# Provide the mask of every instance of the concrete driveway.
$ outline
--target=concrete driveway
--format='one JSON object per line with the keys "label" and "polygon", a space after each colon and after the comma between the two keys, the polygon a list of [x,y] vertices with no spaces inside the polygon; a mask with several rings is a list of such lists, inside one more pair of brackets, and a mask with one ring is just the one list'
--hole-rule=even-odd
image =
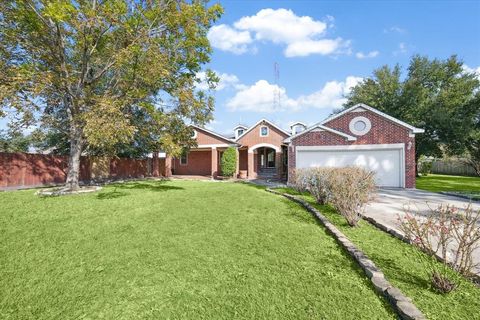
{"label": "concrete driveway", "polygon": [[[409,213],[421,216],[428,214],[430,210],[435,208],[442,204],[449,204],[455,206],[460,209],[464,208],[470,204],[470,200],[464,199],[458,197],[446,195],[415,189],[407,189],[379,188],[377,198],[370,204],[366,207],[365,216],[371,217],[383,224],[400,232],[399,227],[399,222],[398,218],[405,216],[405,208]],[[476,249],[474,260],[480,264],[480,249]],[[480,202],[471,202],[471,204],[476,210],[480,210]],[[480,267],[475,270],[476,274],[480,274]]]}

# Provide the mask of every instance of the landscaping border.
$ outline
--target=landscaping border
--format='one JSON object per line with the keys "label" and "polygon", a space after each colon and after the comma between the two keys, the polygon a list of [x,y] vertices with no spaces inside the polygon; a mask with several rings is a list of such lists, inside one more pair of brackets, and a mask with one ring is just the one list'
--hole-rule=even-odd
{"label": "landscaping border", "polygon": [[401,319],[408,320],[417,320],[426,319],[423,313],[413,304],[411,299],[403,294],[400,290],[389,283],[386,279],[384,273],[359,249],[337,228],[324,216],[315,208],[306,201],[289,194],[276,191],[266,187],[266,191],[274,194],[281,195],[291,200],[300,204],[312,214],[333,236],[337,241],[352,257],[359,265],[365,273],[377,291],[385,296]]}

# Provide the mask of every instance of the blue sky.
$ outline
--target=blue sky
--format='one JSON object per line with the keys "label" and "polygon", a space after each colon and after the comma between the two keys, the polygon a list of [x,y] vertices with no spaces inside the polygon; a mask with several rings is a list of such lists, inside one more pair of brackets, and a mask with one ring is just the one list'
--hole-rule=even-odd
{"label": "blue sky", "polygon": [[[471,70],[480,71],[480,1],[261,1],[220,1],[226,11],[208,34],[213,47],[212,62],[207,66],[220,74],[222,81],[215,92],[216,100],[215,120],[206,127],[223,134],[229,134],[237,123],[252,125],[262,118],[267,118],[286,130],[295,121],[313,124],[323,119],[344,102],[343,97],[358,81],[370,75],[374,69],[386,64],[391,65],[398,63],[405,68],[413,54],[427,55],[431,58],[444,59],[456,53]],[[279,64],[279,81],[275,85],[274,62]],[[274,92],[280,95],[280,106],[275,108],[273,101]],[[0,129],[6,127],[6,119],[0,120]]]}
{"label": "blue sky", "polygon": [[[220,1],[226,11],[222,17],[208,33],[214,52],[209,67],[218,73],[222,80],[215,93],[216,99],[215,120],[206,127],[221,133],[229,133],[237,123],[251,125],[262,118],[266,118],[287,129],[291,122],[300,121],[310,124],[320,121],[341,105],[345,93],[361,79],[370,75],[374,69],[386,64],[391,65],[398,63],[405,68],[413,54],[427,55],[431,58],[444,59],[456,53],[470,69],[480,72],[480,1]],[[276,87],[273,66],[276,61],[279,65],[280,76]],[[274,91],[280,95],[280,106],[273,104]]]}

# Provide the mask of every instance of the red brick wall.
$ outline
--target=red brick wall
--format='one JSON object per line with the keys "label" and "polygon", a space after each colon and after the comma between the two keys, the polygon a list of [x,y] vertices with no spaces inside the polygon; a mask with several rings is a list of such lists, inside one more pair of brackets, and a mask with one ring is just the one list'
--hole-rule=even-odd
{"label": "red brick wall", "polygon": [[198,145],[209,144],[223,144],[232,143],[232,142],[225,139],[222,139],[200,129],[194,129],[197,131],[197,135],[196,139]]}
{"label": "red brick wall", "polygon": [[173,171],[175,175],[211,175],[211,151],[189,151],[188,156],[187,165],[180,165],[180,158],[173,158],[172,160],[173,166],[172,164]]}
{"label": "red brick wall", "polygon": [[[349,124],[352,119],[358,116],[362,116],[368,118],[372,125],[371,130],[366,134],[362,136],[357,136],[357,141],[349,141],[338,135],[328,132],[309,132],[292,140],[289,150],[288,160],[289,166],[289,177],[293,174],[295,166],[295,146],[350,145],[377,144],[394,144],[401,143],[405,144],[405,187],[410,188],[415,188],[415,138],[409,136],[409,131],[408,129],[370,111],[363,112],[350,112],[345,114],[338,118],[332,120],[324,125],[331,128],[354,136],[349,129]],[[411,142],[411,147],[408,151],[408,143]]]}
{"label": "red brick wall", "polygon": [[[277,129],[271,126],[267,123],[261,123],[254,128],[244,136],[237,142],[245,146],[251,147],[257,144],[264,143],[268,143],[279,147],[283,144],[283,140],[289,136]],[[266,137],[260,137],[260,128],[264,125],[269,126],[269,135]]]}

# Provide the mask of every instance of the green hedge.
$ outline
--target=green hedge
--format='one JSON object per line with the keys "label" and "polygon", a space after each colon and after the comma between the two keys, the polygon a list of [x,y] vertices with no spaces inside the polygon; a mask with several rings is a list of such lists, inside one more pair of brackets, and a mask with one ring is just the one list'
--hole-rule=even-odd
{"label": "green hedge", "polygon": [[221,165],[222,175],[228,177],[233,177],[236,171],[237,160],[235,148],[231,147],[228,147],[223,153],[221,159]]}

